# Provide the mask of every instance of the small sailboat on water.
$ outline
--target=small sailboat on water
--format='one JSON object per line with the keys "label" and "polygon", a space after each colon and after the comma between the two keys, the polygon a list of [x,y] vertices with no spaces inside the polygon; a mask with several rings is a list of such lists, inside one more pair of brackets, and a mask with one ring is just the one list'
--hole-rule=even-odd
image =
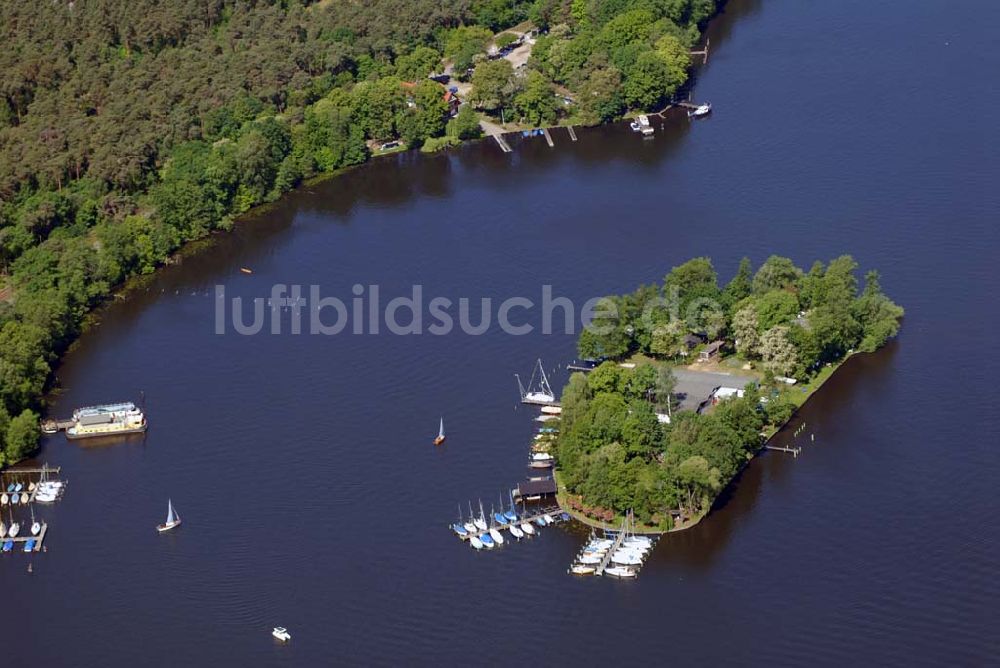
{"label": "small sailboat on water", "polygon": [[443,422],[443,417],[441,417],[440,422],[439,428],[439,432],[438,436],[434,440],[434,445],[439,445],[443,444],[446,438]]}
{"label": "small sailboat on water", "polygon": [[168,515],[164,524],[157,525],[157,532],[162,533],[173,529],[181,524],[181,519],[172,506],[172,501],[168,499]]}

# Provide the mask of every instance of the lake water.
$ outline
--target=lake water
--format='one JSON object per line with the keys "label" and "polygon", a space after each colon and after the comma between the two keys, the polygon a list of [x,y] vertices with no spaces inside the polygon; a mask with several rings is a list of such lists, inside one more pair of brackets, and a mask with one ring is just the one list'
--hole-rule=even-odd
{"label": "lake water", "polygon": [[[881,3],[734,0],[710,29],[713,51],[694,88],[695,99],[713,102],[714,116],[697,123],[673,116],[646,142],[623,125],[580,131],[576,144],[558,129],[553,150],[540,138],[517,140],[509,156],[487,141],[443,156],[393,156],[292,195],[197,256],[160,273],[146,291],[108,309],[57,371],[63,388],[51,412],[144,394],[151,427],[146,437],[104,445],[68,444],[62,436],[47,438],[41,460],[62,466],[70,487],[64,501],[38,511],[50,524],[47,553],[34,556],[31,577],[23,554],[1,558],[3,655],[11,662],[45,665],[394,665],[636,662],[690,664],[984,664],[996,662],[1000,621],[997,362],[998,159],[998,5],[981,1]],[[801,457],[770,453],[754,462],[700,527],[662,539],[636,582],[573,578],[565,573],[586,532],[578,527],[549,528],[533,540],[478,555],[447,532],[460,503],[492,502],[523,477],[535,411],[519,407],[514,373],[528,374],[539,356],[561,387],[575,335],[505,335],[494,325],[485,335],[215,335],[215,285],[224,285],[228,296],[267,297],[274,283],[313,285],[348,301],[353,284],[378,284],[385,301],[421,283],[425,296],[541,299],[542,284],[576,302],[654,281],[691,256],[710,255],[726,281],[744,254],[759,263],[775,252],[805,265],[845,253],[882,272],[884,289],[908,310],[902,336],[877,354],[853,359],[802,411]],[[155,534],[170,496],[186,522],[172,535]],[[443,413],[450,435],[444,448],[429,445]],[[294,640],[278,647],[268,634],[274,625],[288,626]]]}

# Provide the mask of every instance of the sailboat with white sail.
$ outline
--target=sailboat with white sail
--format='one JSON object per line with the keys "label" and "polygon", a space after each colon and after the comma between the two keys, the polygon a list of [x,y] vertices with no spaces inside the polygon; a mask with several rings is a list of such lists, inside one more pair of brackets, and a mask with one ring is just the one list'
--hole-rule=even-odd
{"label": "sailboat with white sail", "polygon": [[168,512],[165,524],[157,525],[157,532],[162,533],[172,530],[181,524],[181,517],[176,513],[171,500],[168,499]]}
{"label": "sailboat with white sail", "polygon": [[446,438],[445,433],[443,422],[443,417],[440,418],[439,432],[438,436],[434,440],[434,445],[439,445],[443,444]]}

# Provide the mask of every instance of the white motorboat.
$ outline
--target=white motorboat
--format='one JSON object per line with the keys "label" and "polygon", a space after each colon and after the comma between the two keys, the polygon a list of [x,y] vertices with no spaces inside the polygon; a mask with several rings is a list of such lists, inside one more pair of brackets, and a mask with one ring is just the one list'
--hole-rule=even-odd
{"label": "white motorboat", "polygon": [[542,414],[556,415],[560,415],[563,409],[559,406],[544,406],[540,409]]}
{"label": "white motorboat", "polygon": [[5,492],[1,494],[0,495],[0,505],[4,505],[4,506],[8,504],[10,499],[7,493]]}
{"label": "white motorboat", "polygon": [[489,534],[492,539],[497,545],[501,545],[504,543],[504,539],[500,531],[499,532],[496,528],[492,528],[489,530]]}
{"label": "white motorboat", "polygon": [[617,577],[624,578],[633,578],[637,575],[635,570],[627,567],[615,566],[604,569],[604,573]]}
{"label": "white motorboat", "polygon": [[712,111],[712,107],[711,103],[707,103],[696,106],[696,108],[688,111],[688,117],[700,117],[708,115]]}
{"label": "white motorboat", "polygon": [[157,525],[157,532],[162,533],[172,530],[181,524],[181,519],[172,506],[172,501],[168,499],[168,515],[164,524]]}
{"label": "white motorboat", "polygon": [[36,502],[45,503],[53,503],[56,499],[55,495],[51,494],[42,493],[38,493],[35,498]]}
{"label": "white motorboat", "polygon": [[286,628],[282,627],[274,627],[272,634],[273,637],[282,642],[286,642],[290,640],[291,636],[288,632]]}
{"label": "white motorboat", "polygon": [[524,537],[524,532],[515,524],[510,524],[510,532],[515,538],[520,539]]}
{"label": "white motorboat", "polygon": [[31,527],[31,532],[33,536],[37,536],[40,532],[41,528],[40,522],[34,521]]}
{"label": "white motorboat", "polygon": [[528,522],[524,522],[519,526],[527,536],[535,535],[536,532],[534,527]]}
{"label": "white motorboat", "polygon": [[18,522],[13,522],[10,526],[8,531],[8,535],[10,538],[14,538],[18,535],[20,528]]}
{"label": "white motorboat", "polygon": [[578,575],[593,575],[596,569],[591,566],[580,564],[576,564],[571,567],[571,573]]}
{"label": "white motorboat", "polygon": [[603,557],[598,556],[594,555],[595,556],[583,556],[579,558],[579,563],[586,565],[595,565],[599,564],[603,561]]}
{"label": "white motorboat", "polygon": [[478,537],[474,536],[470,536],[470,544],[474,549],[479,550],[484,548],[482,541]]}

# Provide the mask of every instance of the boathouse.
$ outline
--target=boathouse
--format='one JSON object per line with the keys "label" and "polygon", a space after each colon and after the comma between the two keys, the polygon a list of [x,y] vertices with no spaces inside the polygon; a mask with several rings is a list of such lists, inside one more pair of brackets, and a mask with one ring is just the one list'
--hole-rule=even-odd
{"label": "boathouse", "polygon": [[723,345],[723,341],[715,341],[706,345],[706,348],[699,352],[699,361],[709,361],[717,358]]}
{"label": "boathouse", "polygon": [[551,478],[529,480],[521,483],[513,490],[514,497],[523,500],[533,500],[548,496],[554,495],[558,489],[555,480]]}

